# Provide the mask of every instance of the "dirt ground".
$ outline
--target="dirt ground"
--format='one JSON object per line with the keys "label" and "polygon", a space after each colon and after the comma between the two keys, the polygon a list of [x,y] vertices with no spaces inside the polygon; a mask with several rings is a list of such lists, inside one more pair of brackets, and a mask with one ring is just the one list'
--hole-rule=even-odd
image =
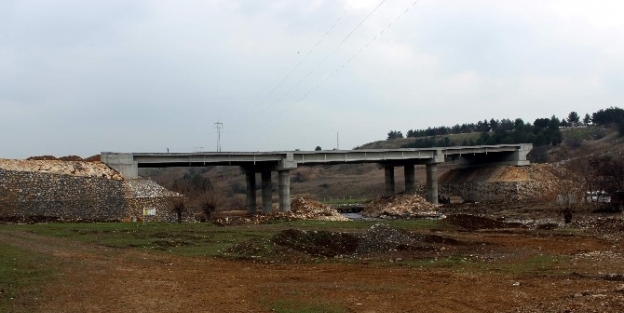
{"label": "dirt ground", "polygon": [[[271,312],[271,304],[283,301],[304,304],[324,303],[351,312],[624,312],[624,250],[621,246],[624,227],[621,219],[608,217],[598,220],[581,233],[520,228],[506,229],[479,229],[424,230],[412,235],[427,239],[431,245],[407,249],[395,249],[346,262],[327,261],[297,262],[257,262],[250,259],[236,260],[182,257],[142,252],[131,249],[115,249],[81,243],[65,239],[40,236],[31,233],[0,230],[0,242],[17,246],[63,260],[64,269],[56,274],[61,282],[45,289],[42,298],[36,300],[45,312]],[[432,262],[439,258],[462,255],[447,266]],[[520,264],[531,265],[531,270],[522,269]],[[548,264],[541,273],[540,261]]]}

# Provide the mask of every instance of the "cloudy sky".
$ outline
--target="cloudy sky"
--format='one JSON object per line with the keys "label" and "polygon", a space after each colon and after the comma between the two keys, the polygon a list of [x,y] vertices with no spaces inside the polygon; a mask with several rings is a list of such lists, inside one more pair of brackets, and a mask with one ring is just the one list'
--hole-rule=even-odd
{"label": "cloudy sky", "polygon": [[531,122],[537,117],[566,116],[572,110],[582,115],[612,106],[624,106],[624,20],[620,16],[624,9],[623,1],[529,0],[314,0],[306,1],[208,0],[196,1],[132,0],[85,1],[81,0],[4,0],[0,2],[0,158],[22,158],[41,154],[89,156],[103,151],[142,152],[217,150],[217,120],[223,123],[221,139],[222,151],[312,150],[318,145],[326,149],[336,148],[338,132],[341,149],[349,149],[368,142],[384,139],[389,130],[408,130],[497,118],[521,118]]}

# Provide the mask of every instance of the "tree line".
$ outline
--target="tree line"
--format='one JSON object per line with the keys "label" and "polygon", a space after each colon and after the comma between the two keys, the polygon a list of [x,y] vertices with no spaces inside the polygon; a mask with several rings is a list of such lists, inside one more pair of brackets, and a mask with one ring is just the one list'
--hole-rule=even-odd
{"label": "tree line", "polygon": [[[549,118],[538,118],[532,123],[526,122],[520,118],[514,120],[508,119],[497,120],[493,119],[480,121],[473,123],[458,124],[451,126],[430,127],[426,129],[408,130],[405,137],[410,138],[416,138],[417,140],[404,144],[403,148],[425,148],[437,146],[445,147],[459,145],[467,146],[504,144],[531,143],[535,146],[558,145],[562,142],[563,136],[560,129],[564,127],[573,127],[595,125],[602,126],[616,123],[621,125],[620,132],[624,135],[624,110],[617,107],[612,107],[589,114],[585,114],[583,118],[575,111],[570,112],[566,118],[560,119],[554,115]],[[471,139],[456,143],[445,136],[452,134],[472,133],[480,131],[481,135],[475,140]],[[387,140],[405,138],[401,131],[392,130],[388,133]]]}

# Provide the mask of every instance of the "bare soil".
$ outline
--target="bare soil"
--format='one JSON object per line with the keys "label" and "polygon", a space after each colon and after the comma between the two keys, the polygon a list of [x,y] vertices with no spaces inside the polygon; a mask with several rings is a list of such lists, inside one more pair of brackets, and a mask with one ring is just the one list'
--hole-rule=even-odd
{"label": "bare soil", "polygon": [[[375,231],[368,230],[358,236],[325,232],[311,234],[295,230],[281,232],[281,255],[257,260],[253,258],[233,259],[193,258],[143,252],[132,249],[116,249],[76,242],[68,239],[46,237],[24,232],[0,230],[0,242],[13,245],[62,260],[65,266],[57,273],[59,282],[47,287],[35,306],[46,312],[272,312],[275,303],[326,304],[348,312],[624,312],[624,250],[621,245],[624,222],[618,216],[597,218],[593,215],[576,228],[585,231],[541,230],[522,228],[503,228],[497,223],[490,227],[434,229],[405,233],[388,233],[389,238],[409,237],[416,242],[403,248],[377,249],[355,244],[365,236],[377,247],[386,240]],[[360,255],[345,262],[341,255],[348,253]],[[307,251],[306,247],[324,247],[320,250]],[[306,246],[301,247],[302,242],[319,243]]]}

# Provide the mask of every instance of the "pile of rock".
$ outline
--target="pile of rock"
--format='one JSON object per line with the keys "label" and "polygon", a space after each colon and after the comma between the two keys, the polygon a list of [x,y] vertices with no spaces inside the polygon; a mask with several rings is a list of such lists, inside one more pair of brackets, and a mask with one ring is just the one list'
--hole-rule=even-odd
{"label": "pile of rock", "polygon": [[382,196],[377,198],[368,204],[361,213],[363,216],[370,217],[386,218],[389,217],[401,217],[405,218],[414,217],[437,217],[440,215],[437,210],[439,206],[426,201],[423,197],[415,195],[401,195],[393,197]]}
{"label": "pile of rock", "polygon": [[379,223],[370,227],[367,231],[360,235],[360,243],[357,249],[357,253],[363,254],[365,253],[382,252],[386,252],[401,246],[407,246],[415,243],[416,239],[407,232],[408,231],[393,228],[386,224],[379,224]]}
{"label": "pile of rock", "polygon": [[351,221],[349,219],[339,213],[334,209],[329,206],[319,202],[301,197],[297,197],[291,201],[291,214],[295,219],[312,220],[337,221]]}
{"label": "pile of rock", "polygon": [[31,172],[52,174],[61,175],[67,175],[81,177],[102,178],[118,180],[122,180],[122,176],[117,172],[106,165],[100,162],[69,161],[51,160],[26,160],[0,159],[0,169],[7,171],[22,172]]}

